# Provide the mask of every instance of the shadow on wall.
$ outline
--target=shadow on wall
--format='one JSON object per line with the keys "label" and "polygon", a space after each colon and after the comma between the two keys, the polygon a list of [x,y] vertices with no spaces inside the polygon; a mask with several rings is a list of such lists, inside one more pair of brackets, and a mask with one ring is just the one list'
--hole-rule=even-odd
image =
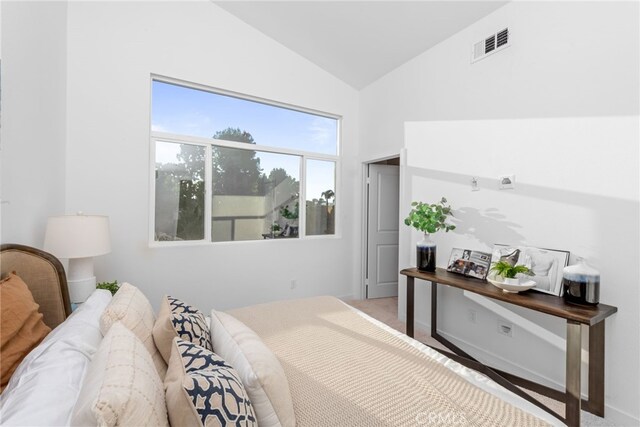
{"label": "shadow on wall", "polygon": [[473,207],[463,207],[455,209],[455,217],[450,220],[456,227],[454,233],[466,235],[474,238],[490,247],[495,243],[495,236],[499,235],[503,240],[511,245],[524,245],[525,241],[525,237],[517,231],[521,226],[507,219],[505,215],[500,213],[497,208],[490,208],[482,211]]}
{"label": "shadow on wall", "polygon": [[[624,260],[629,269],[628,273],[634,278],[640,277],[640,266],[637,262],[640,246],[640,224],[637,220],[640,216],[640,201],[632,200],[523,183],[517,183],[516,190],[499,190],[482,185],[482,192],[502,192],[506,198],[516,194],[520,198],[533,199],[521,209],[535,209],[535,199],[555,202],[566,205],[571,205],[587,209],[593,216],[595,227],[589,230],[574,230],[572,223],[555,223],[556,212],[540,211],[540,221],[547,221],[559,230],[575,233],[589,232],[600,248],[591,247],[588,249],[600,252],[602,256],[608,253],[601,248],[616,248],[618,254],[615,258],[620,261]],[[496,208],[478,209],[474,207],[454,208],[456,229],[452,232],[473,238],[491,247],[499,239],[501,243],[512,244],[528,244],[525,237],[520,231],[523,227],[519,224],[509,220]],[[407,178],[406,194],[414,194],[412,178],[420,177],[469,187],[469,174],[464,174],[419,168],[414,166],[406,166],[404,173]],[[478,177],[479,182],[495,182],[495,177]],[[572,252],[572,256],[584,256],[584,254]]]}

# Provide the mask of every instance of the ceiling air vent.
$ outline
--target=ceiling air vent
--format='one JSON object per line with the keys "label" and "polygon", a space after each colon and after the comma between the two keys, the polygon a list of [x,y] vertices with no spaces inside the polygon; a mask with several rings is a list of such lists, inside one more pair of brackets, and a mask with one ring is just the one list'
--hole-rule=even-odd
{"label": "ceiling air vent", "polygon": [[501,50],[510,46],[509,41],[509,31],[507,27],[505,29],[478,42],[473,45],[472,56],[472,62],[475,62]]}
{"label": "ceiling air vent", "polygon": [[493,36],[491,37],[486,39],[485,42],[485,46],[484,53],[486,54],[494,50],[495,48],[495,36]]}
{"label": "ceiling air vent", "polygon": [[507,44],[508,42],[508,36],[509,34],[508,29],[505,29],[496,34],[496,41],[497,39],[496,47],[499,48]]}

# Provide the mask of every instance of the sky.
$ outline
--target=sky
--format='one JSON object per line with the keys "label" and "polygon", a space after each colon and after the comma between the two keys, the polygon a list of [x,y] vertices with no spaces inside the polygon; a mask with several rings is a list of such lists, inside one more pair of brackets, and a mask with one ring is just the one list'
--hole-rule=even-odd
{"label": "sky", "polygon": [[238,128],[251,134],[256,144],[337,155],[337,120],[307,113],[185,87],[157,81],[153,81],[152,112],[152,130],[209,138],[217,132],[230,127]]}
{"label": "sky", "polygon": [[[210,138],[217,132],[230,127],[238,128],[251,134],[256,144],[336,155],[337,151],[338,120],[274,106],[153,80],[152,113],[152,130],[199,137]],[[335,162],[308,160],[307,165],[307,199],[319,198],[322,192],[328,189],[335,190]],[[264,173],[268,175],[273,168],[283,167],[291,177],[299,179],[300,157],[262,152],[257,152]],[[180,152],[179,144],[165,143],[157,143],[156,148],[156,161],[163,163],[177,163],[176,154]]]}

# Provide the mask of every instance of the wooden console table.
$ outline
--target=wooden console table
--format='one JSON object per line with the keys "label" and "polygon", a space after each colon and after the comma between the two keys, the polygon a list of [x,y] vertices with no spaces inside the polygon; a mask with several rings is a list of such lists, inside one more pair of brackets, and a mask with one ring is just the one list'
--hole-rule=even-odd
{"label": "wooden console table", "polygon": [[[406,333],[409,337],[414,337],[414,302],[415,298],[414,279],[418,279],[431,282],[431,336],[456,353],[442,352],[457,361],[476,370],[480,371],[515,393],[545,410],[563,421],[570,426],[580,426],[580,408],[599,416],[604,417],[604,389],[605,319],[617,311],[617,307],[601,304],[595,307],[579,306],[565,303],[562,298],[533,291],[526,291],[518,294],[505,292],[485,281],[467,277],[438,268],[434,273],[420,271],[413,267],[399,272],[407,277]],[[567,323],[566,352],[566,379],[564,392],[485,366],[437,333],[437,292],[438,284],[450,286],[481,295],[486,297],[565,319]],[[581,400],[581,325],[588,325],[589,339],[588,400]],[[566,403],[566,414],[565,419],[514,385],[515,383]]]}

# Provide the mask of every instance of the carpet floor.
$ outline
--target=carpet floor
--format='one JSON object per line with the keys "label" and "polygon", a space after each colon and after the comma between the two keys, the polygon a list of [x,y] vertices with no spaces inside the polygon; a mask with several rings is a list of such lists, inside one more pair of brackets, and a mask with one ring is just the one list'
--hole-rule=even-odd
{"label": "carpet floor", "polygon": [[[383,298],[364,300],[349,300],[345,302],[374,318],[401,332],[405,332],[405,323],[398,319],[398,301],[397,297],[392,297],[388,298]],[[582,410],[581,417],[581,425],[588,427],[615,427],[615,425],[604,419]],[[564,416],[565,408],[564,403],[539,394],[529,390],[521,388],[526,392],[559,414]],[[432,347],[439,348],[447,351],[447,349],[431,337],[429,333],[416,328],[414,338]]]}

